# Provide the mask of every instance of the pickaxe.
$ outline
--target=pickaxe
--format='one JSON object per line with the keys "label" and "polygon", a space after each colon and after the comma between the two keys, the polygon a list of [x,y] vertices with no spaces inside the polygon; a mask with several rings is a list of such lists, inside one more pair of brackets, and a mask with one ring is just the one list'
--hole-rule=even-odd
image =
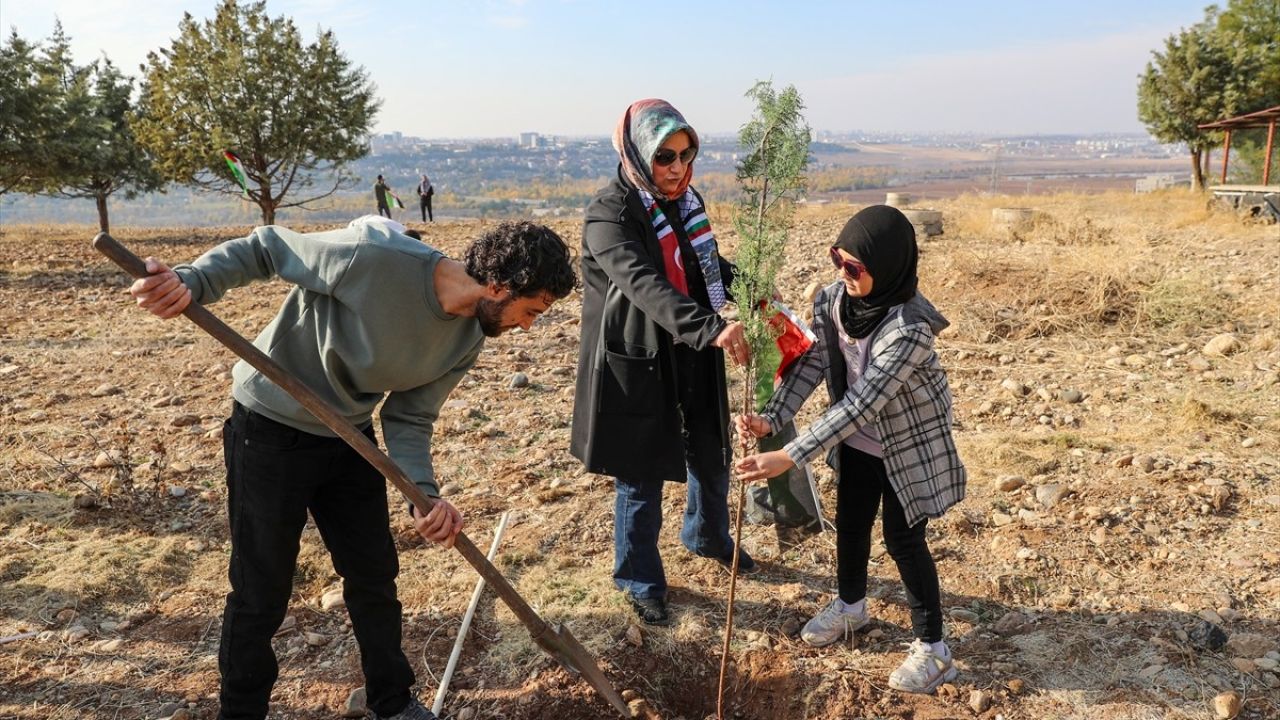
{"label": "pickaxe", "polygon": [[[317,394],[198,303],[192,301],[183,312],[185,316],[287,392],[377,469],[416,507],[425,514],[435,502],[413,483],[397,464]],[[570,671],[581,675],[602,697],[625,717],[633,717],[630,709],[610,683],[589,653],[563,624],[553,627],[543,620],[465,534],[458,532],[453,547],[472,565],[527,628],[535,642]],[[142,260],[105,232],[94,237],[93,246],[133,277],[141,278],[149,275]]]}

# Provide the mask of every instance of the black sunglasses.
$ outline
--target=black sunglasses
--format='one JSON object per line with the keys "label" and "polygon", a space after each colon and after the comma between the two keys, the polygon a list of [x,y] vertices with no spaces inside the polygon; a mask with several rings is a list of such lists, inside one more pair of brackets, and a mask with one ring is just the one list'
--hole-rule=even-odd
{"label": "black sunglasses", "polygon": [[687,165],[695,159],[698,153],[698,147],[692,145],[677,154],[675,151],[669,148],[659,148],[655,153],[653,159],[654,164],[658,166],[665,167],[673,164],[678,157],[683,164]]}
{"label": "black sunglasses", "polygon": [[866,271],[866,267],[861,263],[854,260],[846,259],[842,256],[837,248],[833,247],[830,250],[830,255],[835,267],[844,271],[852,280],[857,281]]}

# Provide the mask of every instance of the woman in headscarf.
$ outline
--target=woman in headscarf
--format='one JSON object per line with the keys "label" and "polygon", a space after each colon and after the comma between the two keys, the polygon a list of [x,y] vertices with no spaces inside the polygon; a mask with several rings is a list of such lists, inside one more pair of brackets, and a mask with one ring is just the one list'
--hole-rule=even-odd
{"label": "woman in headscarf", "polygon": [[746,438],[772,434],[792,419],[820,381],[825,381],[831,404],[823,415],[781,450],[745,457],[737,465],[742,481],[763,480],[826,454],[837,474],[837,595],[802,628],[801,638],[810,645],[823,646],[840,640],[870,623],[866,595],[872,528],[881,505],[883,533],[888,554],[894,559],[906,592],[915,637],[905,662],[890,675],[889,686],[903,691],[929,693],[958,674],[944,639],[938,574],[926,540],[926,525],[964,497],[967,476],[952,437],[952,400],[946,374],[934,349],[934,337],[949,323],[917,290],[917,248],[913,226],[898,209],[881,205],[862,209],[849,220],[828,252],[839,279],[818,293],[814,302],[814,331],[818,341],[784,373],[782,383],[760,414],[738,417],[738,432]]}
{"label": "woman in headscarf", "polygon": [[[728,300],[734,267],[720,256],[701,196],[690,185],[699,136],[674,107],[660,99],[633,102],[619,121],[612,139],[620,161],[615,179],[597,193],[585,212],[582,263],[584,285],[580,351],[570,451],[592,472],[612,476],[615,483],[615,582],[642,621],[649,624],[668,624],[667,583],[658,546],[664,482],[685,481],[688,495],[680,540],[689,551],[730,567],[734,549],[728,526],[727,496],[731,456],[725,356],[743,364],[749,355],[741,323],[727,321],[718,314]],[[759,569],[745,551],[739,551],[739,571],[749,573]]]}

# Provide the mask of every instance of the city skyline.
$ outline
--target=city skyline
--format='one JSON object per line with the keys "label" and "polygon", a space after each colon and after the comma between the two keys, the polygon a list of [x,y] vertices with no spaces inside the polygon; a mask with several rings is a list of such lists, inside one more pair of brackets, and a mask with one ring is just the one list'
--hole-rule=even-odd
{"label": "city skyline", "polygon": [[[846,3],[700,2],[681,6],[679,13],[640,12],[633,4],[609,2],[387,2],[358,7],[335,0],[269,1],[267,13],[292,17],[307,42],[319,28],[332,29],[346,57],[367,70],[384,103],[372,131],[428,138],[484,138],[516,136],[523,132],[570,137],[606,137],[628,102],[658,95],[674,103],[700,132],[729,135],[748,118],[752,108],[743,94],[757,78],[796,86],[806,101],[806,119],[817,132],[977,133],[1007,135],[1131,133],[1145,131],[1136,117],[1137,77],[1165,37],[1202,19],[1205,3],[1167,0],[1049,2],[1035,6],[1003,2],[917,3],[908,9]],[[170,45],[185,7],[199,20],[213,16],[215,1],[199,5],[157,0],[141,12],[136,3],[119,0],[56,0],[40,4],[5,3],[0,9],[0,24],[29,40],[45,40],[59,17],[77,63],[88,63],[103,52],[125,72],[137,76],[147,52]]]}

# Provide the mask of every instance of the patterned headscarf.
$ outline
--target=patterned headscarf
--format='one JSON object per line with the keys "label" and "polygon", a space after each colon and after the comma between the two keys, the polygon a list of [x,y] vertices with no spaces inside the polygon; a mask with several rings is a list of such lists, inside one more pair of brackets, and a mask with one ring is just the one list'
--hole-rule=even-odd
{"label": "patterned headscarf", "polygon": [[692,178],[692,164],[686,167],[686,172],[678,189],[670,197],[657,188],[652,177],[652,163],[654,155],[664,142],[674,133],[682,130],[688,133],[692,146],[700,145],[697,134],[680,113],[666,101],[658,99],[644,99],[630,105],[615,128],[612,143],[620,158],[625,176],[635,187],[660,197],[677,198],[684,194]]}

